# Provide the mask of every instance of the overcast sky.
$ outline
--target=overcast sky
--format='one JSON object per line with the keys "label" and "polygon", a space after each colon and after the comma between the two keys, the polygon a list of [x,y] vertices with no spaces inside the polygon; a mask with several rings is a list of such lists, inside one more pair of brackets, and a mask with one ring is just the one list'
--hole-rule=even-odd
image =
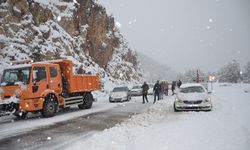
{"label": "overcast sky", "polygon": [[120,30],[129,43],[131,48],[135,49],[139,52],[151,57],[161,63],[166,64],[176,71],[184,72],[188,69],[194,69],[199,68],[204,71],[215,71],[222,66],[226,64],[234,59],[238,61],[241,65],[245,65],[246,61],[250,61],[250,0],[99,0],[107,9],[108,14],[114,14],[115,20],[121,24]]}

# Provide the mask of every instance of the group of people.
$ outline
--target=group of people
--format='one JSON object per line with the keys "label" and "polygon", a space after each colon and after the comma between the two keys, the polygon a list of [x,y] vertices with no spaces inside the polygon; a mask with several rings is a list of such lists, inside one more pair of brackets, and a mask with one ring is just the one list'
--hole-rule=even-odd
{"label": "group of people", "polygon": [[177,80],[179,81],[172,81],[172,87],[171,85],[172,95],[176,94],[175,93],[176,85],[179,89],[182,84],[181,80]]}
{"label": "group of people", "polygon": [[[164,93],[167,97],[168,95],[169,86],[167,82],[163,81],[160,84],[160,82],[158,79],[157,82],[155,84],[153,88],[154,98],[154,103],[156,102],[156,98],[158,100],[163,99],[163,98]],[[148,94],[149,87],[147,83],[145,81],[144,84],[142,86],[142,91],[143,103],[145,103],[145,100],[148,104],[147,94]],[[179,81],[173,81],[172,84],[171,88],[172,92],[172,95],[176,94],[175,93],[176,85],[179,89],[182,83],[180,79]]]}

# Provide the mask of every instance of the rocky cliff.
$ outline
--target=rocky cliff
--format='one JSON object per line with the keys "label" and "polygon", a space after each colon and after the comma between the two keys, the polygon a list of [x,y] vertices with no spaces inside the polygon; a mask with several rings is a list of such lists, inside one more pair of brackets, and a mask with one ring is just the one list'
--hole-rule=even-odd
{"label": "rocky cliff", "polygon": [[107,77],[113,80],[118,79],[122,81],[139,81],[141,76],[137,58],[135,51],[131,50],[119,31],[119,29],[115,24],[114,18],[106,14],[105,8],[91,0],[52,0],[0,0],[0,59],[1,66],[5,66],[13,60],[34,59],[35,61],[39,61],[55,59],[71,59],[74,63],[77,70],[91,71],[93,73],[99,72],[103,77]]}

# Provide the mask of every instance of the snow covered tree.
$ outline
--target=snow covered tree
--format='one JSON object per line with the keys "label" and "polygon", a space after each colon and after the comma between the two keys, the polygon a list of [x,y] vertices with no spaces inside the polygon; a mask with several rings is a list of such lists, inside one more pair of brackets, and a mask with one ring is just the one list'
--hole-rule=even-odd
{"label": "snow covered tree", "polygon": [[250,83],[250,61],[248,62],[247,63],[244,68],[243,77],[244,82]]}
{"label": "snow covered tree", "polygon": [[[197,69],[190,69],[188,70],[184,73],[183,78],[180,78],[184,81],[182,82],[196,82],[197,74]],[[199,69],[198,68],[199,77],[201,81],[205,81],[207,78],[207,77],[206,73],[205,73]]]}
{"label": "snow covered tree", "polygon": [[239,63],[235,60],[233,60],[233,61],[229,63],[220,69],[218,72],[219,81],[222,82],[236,83],[240,81],[241,77],[240,73],[241,71],[241,69]]}

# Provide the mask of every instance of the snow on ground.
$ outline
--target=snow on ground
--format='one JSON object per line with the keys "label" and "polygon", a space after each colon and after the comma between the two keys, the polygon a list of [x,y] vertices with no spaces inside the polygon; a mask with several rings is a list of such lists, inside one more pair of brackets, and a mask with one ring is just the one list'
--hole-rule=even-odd
{"label": "snow on ground", "polygon": [[250,85],[240,84],[216,84],[214,87],[214,93],[212,94],[213,108],[212,112],[174,112],[172,107],[174,98],[173,96],[166,98],[162,101],[158,101],[156,104],[151,106],[145,113],[136,115],[132,117],[127,121],[117,125],[114,127],[95,134],[90,138],[83,141],[79,141],[67,149],[81,149],[87,145],[89,150],[153,150],[151,149],[160,150],[199,150],[197,149],[213,150],[217,149],[222,150],[248,150],[250,146],[250,121],[249,117],[250,111],[250,93],[246,93],[244,89],[249,89]]}
{"label": "snow on ground", "polygon": [[16,135],[39,128],[43,126],[55,124],[55,123],[71,119],[76,118],[80,116],[87,115],[96,112],[98,112],[110,109],[120,104],[118,103],[109,103],[108,101],[108,97],[98,97],[96,102],[94,102],[92,108],[90,109],[84,110],[80,110],[77,108],[71,108],[66,112],[61,112],[57,113],[55,117],[49,118],[41,118],[40,120],[40,114],[35,115],[33,114],[28,114],[29,119],[25,120],[21,120],[15,121],[15,115],[0,117],[0,139],[2,139],[11,136]]}

